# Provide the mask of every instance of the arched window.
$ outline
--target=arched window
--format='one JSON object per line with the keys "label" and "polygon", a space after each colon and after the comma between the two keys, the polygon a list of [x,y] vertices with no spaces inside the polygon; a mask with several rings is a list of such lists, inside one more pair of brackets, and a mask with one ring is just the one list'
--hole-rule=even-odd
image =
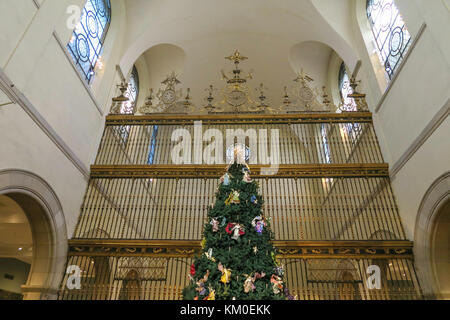
{"label": "arched window", "polygon": [[137,70],[135,66],[133,66],[128,85],[128,88],[125,94],[125,96],[129,98],[129,101],[124,104],[120,113],[123,114],[134,114],[135,110],[135,106],[138,98],[139,92],[139,76]]}
{"label": "arched window", "polygon": [[370,23],[373,34],[377,47],[379,56],[382,64],[383,64],[388,76],[391,79],[404,57],[411,44],[411,37],[401,16],[393,0],[367,0],[367,16]]}
{"label": "arched window", "polygon": [[103,45],[111,20],[111,7],[110,0],[87,0],[82,12],[80,21],[75,28],[72,37],[67,46],[75,64],[80,72],[85,78],[88,84],[92,82],[97,68],[101,68],[101,56]]}
{"label": "arched window", "polygon": [[[348,75],[344,61],[341,65],[339,73],[339,88],[341,99],[343,103],[342,111],[343,110],[350,112],[354,112],[358,111],[356,103],[354,99],[349,97],[349,95],[353,94],[353,90],[350,84],[350,78]],[[340,125],[346,135],[349,142],[354,146],[357,142],[362,130],[361,124],[357,123],[348,123]]]}
{"label": "arched window", "polygon": [[[122,105],[120,112],[120,114],[134,114],[137,101],[139,93],[139,78],[137,70],[134,65],[128,82],[128,86],[127,90],[124,94],[129,100]],[[120,132],[122,140],[125,145],[127,144],[130,133],[131,127],[128,125],[120,127]]]}
{"label": "arched window", "polygon": [[356,103],[354,99],[347,97],[351,94],[353,94],[353,90],[350,85],[350,79],[347,73],[345,63],[342,63],[340,68],[339,75],[339,89],[341,97],[342,102],[343,100],[344,107],[343,105],[344,110],[349,111],[357,111],[357,107]]}

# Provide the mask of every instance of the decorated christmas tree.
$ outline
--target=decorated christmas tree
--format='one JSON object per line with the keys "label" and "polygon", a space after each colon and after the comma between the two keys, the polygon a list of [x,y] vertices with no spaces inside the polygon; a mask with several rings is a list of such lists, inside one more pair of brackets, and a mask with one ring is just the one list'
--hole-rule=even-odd
{"label": "decorated christmas tree", "polygon": [[263,199],[258,192],[259,186],[250,176],[250,168],[243,162],[237,162],[235,154],[235,161],[227,167],[227,171],[221,179],[216,194],[216,200],[214,206],[208,209],[208,221],[204,229],[204,238],[202,242],[203,254],[195,259],[190,270],[190,283],[183,291],[183,299],[188,300],[286,300],[283,281],[283,268],[277,264],[275,249],[272,244],[273,235],[270,229],[269,221],[264,216],[262,211]]}

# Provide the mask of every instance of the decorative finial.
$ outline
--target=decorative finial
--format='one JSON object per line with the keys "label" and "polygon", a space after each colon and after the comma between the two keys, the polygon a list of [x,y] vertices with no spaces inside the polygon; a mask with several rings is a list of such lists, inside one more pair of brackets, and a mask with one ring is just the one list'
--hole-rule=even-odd
{"label": "decorative finial", "polygon": [[151,87],[149,90],[149,95],[148,95],[144,104],[145,105],[141,107],[139,111],[143,114],[148,114],[152,113],[152,109],[154,108],[153,103],[154,96],[153,95],[153,90]]}
{"label": "decorative finial", "polygon": [[328,98],[328,94],[326,88],[326,86],[323,86],[322,89],[323,94],[322,96],[323,100],[323,104],[328,107],[331,102]]}
{"label": "decorative finial", "polygon": [[304,84],[307,82],[311,82],[315,80],[313,79],[306,74],[302,68],[300,72],[298,73],[297,74],[297,78],[293,80],[295,81],[293,82],[302,82],[300,83]]}
{"label": "decorative finial", "polygon": [[190,93],[190,88],[187,88],[187,94],[184,101],[183,100],[183,105],[185,108],[186,112],[189,112],[190,111],[192,107],[192,103],[189,101],[191,100]]}
{"label": "decorative finial", "polygon": [[289,106],[291,103],[288,93],[288,88],[286,85],[284,88],[284,92],[283,103],[285,106]]}
{"label": "decorative finial", "polygon": [[128,87],[128,83],[124,82],[121,82],[121,84],[117,85],[121,93],[120,95],[114,98],[112,98],[113,104],[112,102],[111,113],[114,114],[119,114],[121,110],[124,103],[129,101],[129,98],[125,96],[125,92],[127,91]]}
{"label": "decorative finial", "polygon": [[169,74],[165,80],[161,82],[162,84],[167,85],[170,87],[172,87],[176,85],[181,83],[182,82],[178,80],[177,77],[176,73],[173,71]]}
{"label": "decorative finial", "polygon": [[233,55],[232,54],[231,56],[224,58],[231,61],[235,63],[236,65],[240,63],[240,62],[248,59],[248,57],[243,56],[238,52],[240,51],[236,50]]}
{"label": "decorative finial", "polygon": [[205,106],[205,109],[209,112],[213,112],[215,108],[213,104],[212,103],[214,100],[213,93],[214,89],[213,85],[210,85],[208,89],[205,90],[209,93],[208,97],[206,99],[208,102],[207,106]]}
{"label": "decorative finial", "polygon": [[352,88],[352,92],[356,94],[359,94],[356,89],[361,82],[362,81],[358,81],[353,77],[351,77],[350,80],[350,87]]}
{"label": "decorative finial", "polygon": [[259,87],[255,90],[259,91],[259,95],[258,100],[259,98],[260,102],[259,108],[264,109],[266,109],[267,105],[265,103],[266,97],[264,93],[265,89],[264,85],[262,82]]}

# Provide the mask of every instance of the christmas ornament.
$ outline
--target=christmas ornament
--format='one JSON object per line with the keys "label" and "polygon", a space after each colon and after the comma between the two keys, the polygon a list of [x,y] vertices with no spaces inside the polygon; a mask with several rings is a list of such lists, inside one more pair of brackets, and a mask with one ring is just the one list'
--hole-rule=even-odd
{"label": "christmas ornament", "polygon": [[260,216],[256,216],[252,221],[252,226],[255,227],[256,232],[260,234],[262,234],[263,230],[266,225],[265,219]]}
{"label": "christmas ornament", "polygon": [[278,265],[278,261],[276,255],[274,251],[272,251],[271,254],[272,259],[275,265]]}
{"label": "christmas ornament", "polygon": [[243,178],[243,181],[247,183],[251,183],[252,181],[252,180],[248,171],[245,171]]}
{"label": "christmas ornament", "polygon": [[230,181],[232,177],[228,172],[226,173],[221,177],[220,182],[221,183],[226,186],[228,186],[230,183]]}
{"label": "christmas ornament", "polygon": [[214,232],[218,232],[219,228],[219,221],[213,218],[210,223],[212,226],[212,231]]}
{"label": "christmas ornament", "polygon": [[[224,227],[226,224],[226,218],[221,216],[222,217],[217,217],[212,219],[210,223],[212,226],[212,228],[213,232],[217,232],[219,229],[219,227]],[[220,220],[220,219],[222,219],[221,223]]]}
{"label": "christmas ornament", "polygon": [[266,274],[263,272],[259,273],[255,273],[254,279],[256,280],[259,279],[264,278]]}
{"label": "christmas ornament", "polygon": [[253,247],[254,254],[256,255],[258,251],[258,249],[256,245],[255,247]]}
{"label": "christmas ornament", "polygon": [[213,261],[214,262],[216,261],[214,257],[212,256],[213,250],[211,247],[206,253],[205,251],[205,255],[208,259],[209,260]]}
{"label": "christmas ornament", "polygon": [[255,195],[252,195],[250,199],[251,203],[256,204],[258,203],[257,198]]}
{"label": "christmas ornament", "polygon": [[195,268],[194,263],[193,263],[190,268],[190,273],[192,277],[194,277],[196,273],[196,272]]}
{"label": "christmas ornament", "polygon": [[288,300],[297,300],[297,294],[296,296],[292,296],[290,293],[288,288],[285,288],[284,291],[285,295]]}
{"label": "christmas ornament", "polygon": [[197,286],[196,291],[199,292],[199,295],[205,295],[206,293],[205,283],[207,282],[209,277],[210,272],[208,269],[207,272],[203,278],[196,282]]}
{"label": "christmas ornament", "polygon": [[210,293],[209,294],[204,300],[215,300],[215,290],[212,290],[210,287],[209,289]]}
{"label": "christmas ornament", "polygon": [[247,163],[243,164],[246,166],[242,168],[242,173],[245,174],[245,172],[250,172],[250,169]]}
{"label": "christmas ornament", "polygon": [[203,284],[198,282],[197,283],[198,287],[196,289],[197,292],[199,292],[199,295],[205,295],[206,293],[206,289],[205,289]]}
{"label": "christmas ornament", "polygon": [[264,272],[258,273],[259,272],[255,273],[253,277],[246,275],[245,276],[247,277],[244,283],[244,291],[245,293],[249,293],[250,291],[254,291],[256,287],[254,286],[255,281],[264,277],[265,277],[265,273]]}
{"label": "christmas ornament", "polygon": [[250,291],[254,291],[255,287],[256,288],[254,284],[254,280],[251,276],[247,276],[247,277],[244,283],[244,291],[245,293],[249,293]]}
{"label": "christmas ornament", "polygon": [[240,195],[238,191],[233,190],[230,194],[228,198],[225,200],[225,204],[227,205],[234,204],[239,204],[240,202],[239,197]]}
{"label": "christmas ornament", "polygon": [[274,274],[273,274],[270,281],[272,283],[273,289],[274,294],[279,294],[283,288],[283,283],[281,278]]}
{"label": "christmas ornament", "polygon": [[245,234],[245,232],[244,227],[239,224],[235,223],[229,223],[225,229],[228,234],[232,234],[232,236],[231,238],[235,240],[239,240],[239,237]]}
{"label": "christmas ornament", "polygon": [[283,277],[284,273],[284,266],[282,265],[283,266],[279,266],[274,269],[275,273],[276,274],[281,277]]}
{"label": "christmas ornament", "polygon": [[231,280],[231,271],[223,266],[220,262],[218,265],[218,269],[222,274],[220,281],[225,284],[229,283]]}
{"label": "christmas ornament", "polygon": [[202,249],[204,249],[206,244],[206,238],[203,238],[201,243]]}

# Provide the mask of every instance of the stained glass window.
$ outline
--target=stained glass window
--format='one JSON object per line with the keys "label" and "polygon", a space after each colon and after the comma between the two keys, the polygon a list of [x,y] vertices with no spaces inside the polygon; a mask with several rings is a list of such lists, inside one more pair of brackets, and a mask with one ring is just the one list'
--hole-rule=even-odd
{"label": "stained glass window", "polygon": [[153,126],[152,135],[150,143],[149,155],[148,159],[148,163],[149,165],[154,164],[154,160],[156,148],[156,142],[158,131],[158,126],[154,125],[156,126]]}
{"label": "stained glass window", "polygon": [[379,57],[390,79],[391,79],[410,46],[411,41],[411,37],[402,18],[398,9],[395,4],[394,0],[367,0],[367,14],[377,46]]}
{"label": "stained glass window", "polygon": [[348,96],[352,94],[353,94],[353,90],[350,85],[350,79],[347,73],[345,64],[343,63],[342,63],[340,68],[339,75],[339,87],[341,99],[343,101],[344,105],[344,109],[347,111],[357,111],[357,107],[356,103],[353,98],[349,98]]}
{"label": "stained glass window", "polygon": [[88,83],[92,82],[97,67],[101,66],[100,60],[104,41],[111,21],[111,7],[110,0],[87,0],[82,12],[80,21],[74,31],[72,37],[67,46],[70,53],[79,71],[85,78]]}
{"label": "stained glass window", "polygon": [[[123,104],[120,113],[123,114],[134,114],[135,108],[139,93],[139,78],[137,70],[134,65],[128,82],[128,86],[127,90],[124,94],[129,100]],[[123,143],[125,144],[127,143],[131,128],[130,126],[120,126],[120,133]]]}
{"label": "stained glass window", "polygon": [[[355,100],[347,96],[353,94],[353,90],[350,85],[350,79],[346,70],[345,63],[342,63],[340,68],[339,77],[339,85],[340,95],[344,105],[343,110],[350,112],[357,112],[357,106]],[[351,144],[356,144],[361,132],[361,125],[358,123],[348,123],[341,125],[349,140]]]}
{"label": "stained glass window", "polygon": [[137,70],[135,66],[134,65],[129,81],[128,88],[125,94],[125,96],[129,98],[129,101],[123,105],[123,106],[120,113],[123,114],[134,114],[135,108],[139,93],[139,78]]}

